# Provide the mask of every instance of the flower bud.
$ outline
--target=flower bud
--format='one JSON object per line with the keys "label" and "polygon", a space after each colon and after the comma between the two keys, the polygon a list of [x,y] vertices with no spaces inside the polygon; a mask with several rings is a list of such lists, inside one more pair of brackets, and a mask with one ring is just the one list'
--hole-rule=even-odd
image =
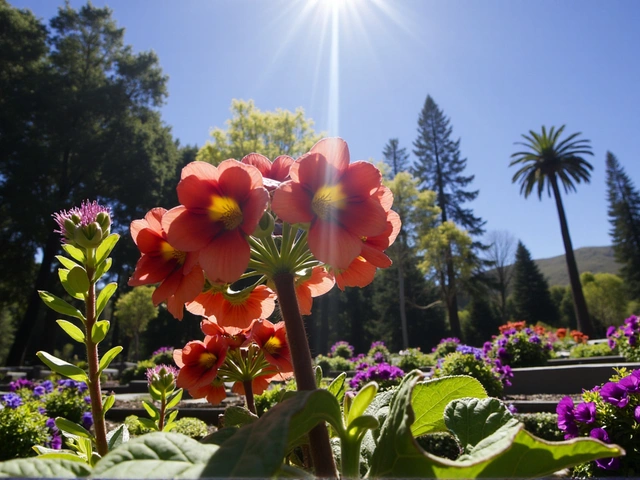
{"label": "flower bud", "polygon": [[103,240],[103,232],[101,227],[95,221],[83,227],[77,227],[74,235],[74,239],[77,244],[85,248],[97,248]]}
{"label": "flower bud", "polygon": [[261,218],[252,235],[258,238],[265,238],[273,234],[275,222],[272,216],[269,212],[265,211]]}

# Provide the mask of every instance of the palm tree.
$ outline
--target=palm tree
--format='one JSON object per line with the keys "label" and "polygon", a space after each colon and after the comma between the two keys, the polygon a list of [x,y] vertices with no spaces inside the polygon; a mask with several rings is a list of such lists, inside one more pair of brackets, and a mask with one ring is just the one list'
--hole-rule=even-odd
{"label": "palm tree", "polygon": [[549,196],[553,193],[556,203],[565,250],[565,254],[577,321],[579,329],[588,336],[593,336],[594,332],[582,290],[568,226],[558,184],[561,182],[566,193],[576,190],[574,183],[590,182],[590,171],[594,168],[581,156],[593,155],[588,139],[576,139],[581,133],[575,133],[559,142],[559,138],[565,127],[564,125],[556,130],[553,126],[549,131],[543,126],[541,135],[531,131],[526,135],[521,135],[527,142],[516,142],[516,144],[525,146],[527,150],[512,154],[510,166],[519,166],[520,168],[513,176],[512,183],[520,182],[521,187],[520,192],[526,199],[536,187],[540,200],[545,187]]}

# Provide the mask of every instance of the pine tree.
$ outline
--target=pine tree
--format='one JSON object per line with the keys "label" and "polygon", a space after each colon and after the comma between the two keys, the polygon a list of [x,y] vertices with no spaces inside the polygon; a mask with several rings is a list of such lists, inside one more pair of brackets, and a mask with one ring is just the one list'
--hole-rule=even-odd
{"label": "pine tree", "polygon": [[392,138],[385,146],[383,151],[384,161],[390,168],[390,170],[387,175],[388,179],[393,179],[398,173],[407,171],[409,155],[406,152],[406,148],[399,148],[399,140],[396,138]]}
{"label": "pine tree", "polygon": [[[472,210],[464,207],[465,203],[474,200],[480,192],[464,190],[474,179],[473,175],[463,176],[467,161],[460,156],[460,140],[451,140],[452,130],[449,120],[439,108],[430,95],[428,95],[418,120],[418,137],[414,142],[414,152],[418,160],[412,169],[413,175],[420,180],[420,187],[435,191],[437,196],[437,204],[441,211],[441,224],[452,221],[459,227],[465,229],[472,237],[483,234],[485,222],[481,218],[474,216]],[[458,315],[457,290],[454,268],[449,260],[447,271],[441,281],[446,282],[448,291],[453,293],[446,299],[449,321],[453,335],[461,337],[462,333]],[[476,242],[473,247],[480,248],[480,244]],[[445,257],[452,258],[451,252]]]}
{"label": "pine tree", "polygon": [[548,283],[537,265],[533,260],[530,253],[522,242],[518,242],[514,267],[513,284],[513,301],[516,319],[521,320],[534,324],[540,321],[549,324],[554,324],[557,320],[558,313],[551,297]]}
{"label": "pine tree", "polygon": [[640,194],[616,158],[611,152],[607,152],[606,165],[606,179],[608,190],[609,209],[608,213],[612,227],[611,231],[614,253],[616,260],[623,265],[619,273],[623,278],[630,298],[640,299]]}

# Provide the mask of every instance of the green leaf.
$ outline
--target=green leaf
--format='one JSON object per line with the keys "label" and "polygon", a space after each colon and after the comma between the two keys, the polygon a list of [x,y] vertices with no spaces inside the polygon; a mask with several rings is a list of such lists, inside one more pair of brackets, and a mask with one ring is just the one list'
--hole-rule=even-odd
{"label": "green leaf", "polygon": [[204,444],[208,444],[221,445],[239,431],[239,427],[223,427],[201,439],[200,442]]}
{"label": "green leaf", "polygon": [[104,262],[100,263],[96,268],[96,270],[94,275],[94,279],[98,279],[102,277],[105,273],[109,271],[112,265],[112,260],[111,258],[107,258]]}
{"label": "green leaf", "polygon": [[123,347],[121,346],[117,346],[112,348],[105,353],[100,360],[99,367],[99,371],[101,372],[108,367],[113,359],[122,351]]}
{"label": "green leaf", "polygon": [[258,420],[243,427],[223,443],[200,473],[200,477],[272,477],[278,472],[288,448],[286,447],[323,420],[335,421],[342,429],[340,408],[334,396],[325,390],[299,391],[293,397],[276,405],[268,411]]}
{"label": "green leaf", "polygon": [[80,343],[85,343],[85,335],[83,331],[78,327],[74,324],[68,321],[61,319],[55,320],[59,325],[71,338]]}
{"label": "green leaf", "polygon": [[375,382],[371,382],[360,389],[353,401],[349,410],[346,421],[347,427],[357,418],[363,414],[376,396],[378,389],[378,384]]}
{"label": "green leaf", "polygon": [[545,442],[527,433],[520,424],[513,428],[503,427],[509,432],[500,442],[480,448],[479,444],[463,461],[452,461],[431,455],[421,450],[415,442],[411,433],[411,426],[414,420],[414,415],[411,406],[412,389],[421,377],[418,371],[414,371],[406,375],[393,397],[387,418],[381,429],[377,444],[372,456],[368,476],[374,478],[382,477],[463,478],[508,478],[545,476],[564,468],[588,461],[625,454],[619,446],[608,446],[596,440],[585,438],[562,442]]}
{"label": "green leaf", "polygon": [[70,270],[76,266],[78,266],[78,264],[72,260],[68,258],[61,255],[56,255],[56,259],[68,270]]}
{"label": "green leaf", "polygon": [[178,410],[173,410],[175,411],[170,412],[168,416],[167,417],[166,422],[167,424],[171,424],[176,418],[178,414]]}
{"label": "green leaf", "polygon": [[108,302],[111,297],[115,292],[117,288],[117,283],[113,282],[106,285],[100,292],[97,299],[96,304],[96,317],[99,317],[102,312],[106,306]]}
{"label": "green leaf", "polygon": [[458,440],[467,454],[477,447],[481,448],[480,443],[492,445],[498,442],[502,438],[516,436],[509,431],[520,426],[520,422],[516,420],[500,400],[493,398],[476,399],[465,398],[452,401],[446,408],[444,414],[445,424]]}
{"label": "green leaf", "polygon": [[62,247],[72,258],[81,264],[85,264],[86,258],[84,252],[78,248],[73,246],[69,244],[63,244]]}
{"label": "green leaf", "polygon": [[142,400],[142,405],[149,415],[151,419],[155,421],[159,420],[160,416],[160,412],[158,408],[154,405],[146,400]]}
{"label": "green leaf", "polygon": [[103,413],[105,413],[114,405],[115,401],[115,394],[113,394],[106,397],[103,404]]}
{"label": "green leaf", "polygon": [[78,300],[84,300],[84,294],[80,293],[73,289],[68,279],[69,274],[69,270],[65,269],[58,269],[58,274],[60,281],[64,288],[67,293],[72,297]]}
{"label": "green leaf", "polygon": [[10,460],[0,463],[0,477],[8,477],[15,478],[19,477],[28,478],[66,478],[87,477],[91,472],[90,467],[85,463],[65,459],[43,458],[34,457]]}
{"label": "green leaf", "polygon": [[125,424],[121,424],[120,426],[113,430],[107,433],[107,438],[109,452],[117,447],[129,441],[130,437],[128,429]]}
{"label": "green leaf", "polygon": [[54,420],[56,425],[61,431],[74,436],[89,439],[94,439],[90,432],[80,425],[76,423],[62,417],[58,417]]}
{"label": "green leaf", "polygon": [[91,475],[96,478],[173,478],[181,476],[188,478],[195,478],[219,447],[212,445],[205,445],[181,434],[162,432],[153,432],[131,440],[111,451],[99,461]]}
{"label": "green leaf", "polygon": [[98,247],[96,251],[96,264],[100,264],[101,262],[105,261],[115,246],[120,237],[119,234],[113,233],[104,239]]}
{"label": "green leaf", "polygon": [[224,427],[243,426],[255,422],[259,417],[251,412],[247,409],[243,407],[239,406],[230,406],[225,409],[223,419],[223,423]]}
{"label": "green leaf", "polygon": [[335,396],[339,404],[341,404],[343,400],[346,390],[346,379],[347,377],[346,372],[343,372],[335,378],[333,380],[328,387],[327,390]]}
{"label": "green leaf", "polygon": [[44,363],[53,371],[73,380],[86,382],[88,379],[86,372],[82,369],[76,366],[47,353],[48,352],[40,351],[37,354],[38,358]]}
{"label": "green leaf", "polygon": [[75,266],[68,272],[67,280],[72,291],[76,292],[78,294],[87,294],[90,286],[88,277],[85,269],[80,266]]}
{"label": "green leaf", "polygon": [[142,417],[139,417],[138,420],[143,426],[151,430],[156,431],[158,430],[158,426],[157,423],[150,419]]}
{"label": "green leaf", "polygon": [[79,319],[85,321],[83,314],[77,309],[62,299],[48,292],[44,291],[38,291],[40,297],[48,307],[57,312],[63,314],[71,316]]}
{"label": "green leaf", "polygon": [[166,409],[170,409],[174,407],[179,403],[182,398],[183,394],[183,389],[178,389],[173,392],[170,396],[166,406]]}
{"label": "green leaf", "polygon": [[107,320],[100,320],[95,323],[92,328],[92,334],[91,332],[92,341],[97,344],[103,340],[106,336],[109,330],[110,326],[110,322]]}
{"label": "green leaf", "polygon": [[456,376],[452,377],[445,377],[417,383],[413,390],[411,403],[415,416],[415,422],[410,429],[415,437],[430,433],[447,431],[443,416],[446,406],[453,400],[464,397],[487,398],[486,392],[478,380],[468,376]]}

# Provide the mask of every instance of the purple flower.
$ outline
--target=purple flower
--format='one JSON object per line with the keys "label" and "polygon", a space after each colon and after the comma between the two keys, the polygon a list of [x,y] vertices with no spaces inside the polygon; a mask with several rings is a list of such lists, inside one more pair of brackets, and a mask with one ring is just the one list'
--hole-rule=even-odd
{"label": "purple flower", "polygon": [[104,232],[110,225],[110,208],[99,205],[97,201],[90,202],[86,200],[82,202],[80,207],[74,207],[67,211],[63,210],[52,215],[59,228],[60,229],[53,231],[62,235],[64,241],[73,241],[75,229],[85,227],[95,222],[101,226]]}
{"label": "purple flower", "polygon": [[23,403],[22,398],[17,394],[13,393],[9,393],[2,396],[1,398],[6,407],[11,408],[16,408],[22,405]]}
{"label": "purple flower", "polygon": [[575,419],[580,422],[587,424],[591,424],[595,422],[596,418],[596,405],[592,402],[578,404],[575,410]]}
{"label": "purple flower", "polygon": [[377,363],[383,363],[385,360],[385,355],[381,352],[376,352],[373,357],[374,362]]}
{"label": "purple flower", "polygon": [[609,326],[607,330],[606,335],[607,338],[612,337],[615,333],[617,329],[617,327],[613,326]]}
{"label": "purple flower", "polygon": [[640,423],[640,405],[636,407],[634,411],[634,418],[637,423]]}
{"label": "purple flower", "polygon": [[[619,459],[615,457],[610,457],[596,460],[596,464],[599,468],[607,470],[618,470],[620,465]],[[590,437],[595,438],[603,442],[607,443],[610,441],[609,437],[607,433],[604,429],[600,428],[595,428],[590,431]]]}
{"label": "purple flower", "polygon": [[473,355],[478,360],[480,360],[484,359],[484,353],[481,349],[465,345],[459,345],[455,350],[464,354]]}
{"label": "purple flower", "polygon": [[637,393],[640,389],[640,378],[634,375],[630,375],[623,378],[617,383],[622,387],[629,393]]}
{"label": "purple flower", "polygon": [[29,380],[21,378],[17,379],[17,380],[10,382],[9,386],[10,392],[14,392],[22,388],[27,388],[31,389],[33,388],[33,384],[34,383]]}
{"label": "purple flower", "polygon": [[87,429],[91,428],[93,424],[93,420],[91,412],[84,412],[82,416],[81,421],[82,425]]}
{"label": "purple flower", "polygon": [[606,431],[602,428],[595,428],[590,431],[590,437],[595,438],[604,442],[607,443],[609,442],[609,437]]}
{"label": "purple flower", "polygon": [[54,431],[54,432],[59,430],[58,429],[55,423],[55,419],[53,418],[48,418],[45,423],[46,427]]}
{"label": "purple flower", "polygon": [[613,350],[616,346],[616,342],[614,338],[615,337],[609,337],[607,343],[610,349]]}
{"label": "purple flower", "polygon": [[62,439],[60,434],[58,433],[54,433],[56,434],[53,434],[49,443],[49,448],[55,449],[56,450],[60,450],[62,447]]}
{"label": "purple flower", "polygon": [[41,385],[45,390],[46,393],[51,393],[53,390],[53,385],[52,381],[48,380],[45,381],[41,383]]}
{"label": "purple flower", "polygon": [[45,395],[46,391],[44,387],[42,386],[36,386],[33,390],[33,394],[34,396],[39,398],[41,396]]}
{"label": "purple flower", "polygon": [[529,338],[529,342],[536,344],[540,344],[541,342],[540,338],[538,336],[534,335]]}
{"label": "purple flower", "polygon": [[629,400],[627,390],[623,387],[613,382],[608,382],[601,388],[600,393],[604,401],[613,405],[620,408],[624,408],[628,404]]}
{"label": "purple flower", "polygon": [[171,352],[171,354],[174,350],[174,347],[164,346],[156,350],[152,353],[152,356],[155,356],[164,353]]}
{"label": "purple flower", "polygon": [[85,396],[83,399],[85,403],[90,404],[91,402],[91,397],[89,396]]}
{"label": "purple flower", "polygon": [[502,361],[507,362],[510,358],[511,356],[504,347],[500,347],[497,352],[498,356]]}
{"label": "purple flower", "polygon": [[578,429],[575,420],[575,413],[573,400],[566,395],[558,404],[556,408],[556,412],[558,416],[558,428],[565,433],[565,439],[575,438],[578,434]]}
{"label": "purple flower", "polygon": [[349,344],[348,342],[344,341],[338,341],[331,347],[330,356],[334,357],[339,354],[337,353],[342,350],[346,350],[348,353],[346,356],[341,354],[338,356],[344,356],[345,358],[349,358],[353,357],[354,353],[354,347]]}
{"label": "purple flower", "polygon": [[483,344],[483,351],[486,355],[490,350],[491,352],[492,346],[492,342],[488,341]]}
{"label": "purple flower", "polygon": [[381,363],[370,367],[365,371],[360,371],[350,380],[349,384],[352,389],[358,389],[370,381],[375,381],[381,384],[381,387],[389,386],[390,383],[394,383],[404,376],[404,371],[397,367],[385,363]]}
{"label": "purple flower", "polygon": [[37,409],[39,413],[44,414],[42,415],[46,414],[46,409],[44,407],[40,406]]}
{"label": "purple flower", "polygon": [[635,347],[637,343],[637,339],[636,335],[630,335],[628,339],[628,342],[631,347]]}
{"label": "purple flower", "polygon": [[386,348],[385,343],[382,341],[375,341],[374,343],[373,341],[370,347],[370,350],[380,347],[382,347]]}

